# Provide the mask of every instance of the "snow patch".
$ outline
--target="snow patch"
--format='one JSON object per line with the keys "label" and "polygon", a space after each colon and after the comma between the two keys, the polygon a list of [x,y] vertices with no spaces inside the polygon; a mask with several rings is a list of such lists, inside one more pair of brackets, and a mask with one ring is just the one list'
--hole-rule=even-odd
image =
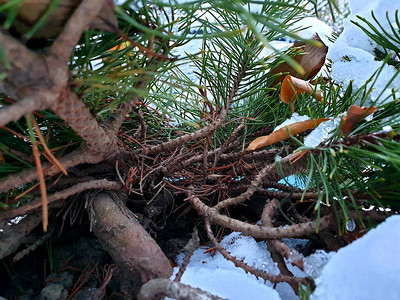
{"label": "snow patch", "polygon": [[305,115],[304,116],[300,115],[297,113],[293,113],[291,117],[292,118],[290,118],[286,120],[275,128],[274,131],[278,130],[279,129],[289,125],[293,123],[309,120],[310,120],[310,117]]}
{"label": "snow patch", "polygon": [[[391,23],[394,22],[394,11],[400,8],[400,1],[385,0],[371,1],[367,3],[363,0],[350,0],[350,6],[352,14],[345,22],[343,32],[334,44],[329,47],[327,56],[332,62],[332,70],[330,76],[337,82],[341,84],[346,89],[351,81],[353,82],[353,91],[360,89],[374,74],[378,68],[382,66],[383,63],[375,60],[374,51],[379,46],[371,39],[358,27],[350,21],[355,21],[362,25],[366,25],[355,16],[362,16],[377,27],[382,32],[376,24],[371,15],[372,9],[376,18],[380,23],[386,32],[391,32],[389,24],[386,18],[386,12],[389,11],[389,19]],[[391,89],[399,90],[400,84],[400,77],[395,78],[393,82],[387,85],[389,79],[394,77],[397,73],[395,67],[386,64],[381,71],[384,76],[379,76],[365,105],[368,105],[375,101],[381,103],[386,101],[390,98],[392,93]],[[367,87],[372,87],[370,83]]]}
{"label": "snow patch", "polygon": [[346,247],[339,250],[330,260],[323,270],[321,276],[316,279],[317,288],[310,298],[314,300],[323,299],[340,299],[344,300],[349,299],[400,299],[400,287],[398,277],[400,266],[399,251],[400,253],[400,216],[396,215],[389,218],[376,228],[371,230],[364,236]]}

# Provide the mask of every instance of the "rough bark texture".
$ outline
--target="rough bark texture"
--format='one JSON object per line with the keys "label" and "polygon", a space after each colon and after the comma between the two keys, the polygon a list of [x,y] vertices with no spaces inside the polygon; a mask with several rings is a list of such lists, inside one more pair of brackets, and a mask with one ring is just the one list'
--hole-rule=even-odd
{"label": "rough bark texture", "polygon": [[92,214],[91,218],[94,232],[103,246],[110,254],[118,266],[122,266],[134,275],[139,276],[143,283],[151,279],[161,277],[169,278],[172,273],[172,268],[168,260],[160,248],[148,233],[144,229],[134,216],[124,205],[121,200],[115,200],[105,193],[100,193],[93,199],[92,206]]}

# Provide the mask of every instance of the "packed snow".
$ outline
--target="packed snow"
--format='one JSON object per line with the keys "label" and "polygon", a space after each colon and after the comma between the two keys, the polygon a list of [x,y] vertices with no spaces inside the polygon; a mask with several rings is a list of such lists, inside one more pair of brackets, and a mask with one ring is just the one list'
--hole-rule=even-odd
{"label": "packed snow", "polygon": [[[333,252],[327,253],[322,250],[318,250],[313,254],[304,258],[304,272],[297,268],[287,264],[289,269],[298,277],[310,276],[316,280],[317,287],[310,299],[342,299],[400,299],[400,286],[398,282],[398,272],[400,268],[400,260],[398,254],[400,250],[400,216],[396,215],[389,218],[376,228],[371,230],[365,235],[351,244],[341,249],[337,253]],[[213,254],[205,252],[206,248],[201,248],[195,252],[180,282],[202,289],[226,299],[298,299],[289,285],[280,282],[274,290],[272,284],[245,273],[242,269],[236,268],[233,263],[224,259],[220,253]],[[273,275],[279,274],[279,270],[271,258],[265,242],[256,242],[253,238],[234,232],[222,239],[221,245],[234,256],[245,261],[249,265]],[[285,243],[293,247],[306,242],[305,240],[291,239],[284,239]],[[180,265],[183,259],[183,253],[177,259]],[[178,270],[176,266],[172,280]]]}
{"label": "packed snow", "polygon": [[317,288],[312,295],[311,299],[315,300],[320,299],[328,300],[333,299],[339,299],[343,300],[352,299],[381,299],[390,300],[400,299],[400,286],[398,276],[400,269],[400,216],[396,215],[389,218],[376,228],[371,230],[363,237],[357,240],[348,246],[341,249],[333,256],[323,270],[321,276],[316,279]]}

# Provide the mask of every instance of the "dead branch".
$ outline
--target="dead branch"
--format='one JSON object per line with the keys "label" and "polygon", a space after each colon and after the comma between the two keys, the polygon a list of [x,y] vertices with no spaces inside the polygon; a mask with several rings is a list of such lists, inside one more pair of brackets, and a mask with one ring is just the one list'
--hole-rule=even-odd
{"label": "dead branch", "polygon": [[286,282],[292,285],[297,287],[301,284],[307,285],[310,281],[306,278],[299,278],[291,276],[277,275],[270,275],[263,271],[251,267],[242,261],[233,256],[220,245],[217,241],[212,232],[210,224],[206,219],[206,226],[207,234],[214,246],[226,259],[232,261],[235,265],[237,267],[241,268],[247,272],[252,274],[258,278],[259,277],[269,281],[273,283]]}
{"label": "dead branch", "polygon": [[198,249],[200,245],[200,241],[198,235],[197,229],[194,229],[193,234],[192,232],[192,237],[189,241],[185,246],[184,248],[184,252],[185,256],[181,266],[174,280],[174,282],[180,282],[181,278],[186,270],[187,266],[190,262],[191,256],[193,255],[194,251]]}
{"label": "dead branch", "polygon": [[[80,183],[48,196],[48,204],[65,199],[70,196],[90,189],[97,189],[118,190],[122,189],[121,183],[104,179],[96,180]],[[0,213],[0,220],[6,219],[10,219],[14,217],[24,215],[33,211],[41,207],[42,205],[41,199],[35,199],[24,205],[18,208],[8,211]]]}
{"label": "dead branch", "polygon": [[[18,187],[37,179],[38,178],[37,173],[35,168],[24,170],[16,174],[12,174],[5,178],[0,181],[0,192],[6,192],[13,188]],[[94,164],[102,161],[102,158],[90,155],[80,149],[70,153],[59,159],[59,162],[63,165],[65,169],[81,164],[85,163]],[[46,176],[50,177],[55,175],[60,172],[59,168],[55,167],[50,163],[43,163],[43,172]]]}
{"label": "dead branch", "polygon": [[[261,170],[260,170],[255,178],[251,183],[247,190],[247,191],[236,197],[226,199],[220,202],[213,207],[218,211],[232,205],[236,205],[243,202],[247,200],[256,192],[258,188],[266,179],[278,181],[283,177],[279,175],[277,168],[277,162],[266,166]],[[292,155],[289,155],[282,159],[281,163],[284,174],[285,177],[291,175],[298,173],[305,170],[306,166],[306,160],[301,160],[293,166],[290,161]]]}
{"label": "dead branch", "polygon": [[[199,198],[192,193],[188,191],[188,199],[198,213],[209,220],[213,224],[232,229],[232,230],[242,232],[242,234],[262,239],[271,239],[292,238],[312,234],[335,225],[331,215],[325,216],[320,218],[319,221],[316,220],[284,227],[265,227],[256,225],[252,225],[220,214],[214,207],[209,207],[202,202]],[[319,222],[318,230],[317,229],[317,225]]]}
{"label": "dead branch", "polygon": [[195,300],[223,300],[223,298],[213,295],[198,288],[194,288],[188,285],[183,284],[178,282],[174,282],[167,279],[153,279],[143,285],[138,295],[138,300],[151,300],[162,299],[165,297],[173,298],[179,300],[184,300],[188,299]]}
{"label": "dead branch", "polygon": [[51,47],[50,54],[58,60],[61,66],[66,66],[67,63],[75,47],[78,43],[80,38],[83,31],[87,29],[91,21],[97,16],[104,5],[106,1],[104,0],[84,0],[78,7],[74,12],[67,22],[62,32],[55,41]]}
{"label": "dead branch", "polygon": [[[289,248],[282,242],[278,240],[267,240],[266,242],[272,258],[277,264],[281,274],[287,276],[294,276],[287,267],[283,257],[289,259],[291,252]],[[265,205],[261,217],[261,222],[263,226],[269,227],[273,227],[272,221],[272,217],[275,213],[279,205],[279,201],[277,199],[273,199]],[[296,294],[298,294],[298,284],[289,283]],[[303,263],[302,259],[300,263]]]}
{"label": "dead branch", "polygon": [[242,122],[231,134],[229,137],[219,149],[215,154],[213,166],[211,167],[215,168],[216,167],[221,154],[223,153],[228,149],[239,131],[244,128],[244,124]]}

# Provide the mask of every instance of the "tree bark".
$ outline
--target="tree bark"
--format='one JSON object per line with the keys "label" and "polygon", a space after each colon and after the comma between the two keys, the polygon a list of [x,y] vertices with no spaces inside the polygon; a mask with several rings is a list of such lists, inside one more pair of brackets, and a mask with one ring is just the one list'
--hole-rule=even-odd
{"label": "tree bark", "polygon": [[117,266],[132,275],[140,278],[142,282],[146,282],[154,278],[169,278],[172,274],[172,268],[168,260],[160,248],[154,240],[145,230],[130,211],[126,208],[123,202],[119,199],[113,199],[106,193],[99,193],[94,198],[90,210],[94,233],[98,238],[103,247],[111,255]]}

